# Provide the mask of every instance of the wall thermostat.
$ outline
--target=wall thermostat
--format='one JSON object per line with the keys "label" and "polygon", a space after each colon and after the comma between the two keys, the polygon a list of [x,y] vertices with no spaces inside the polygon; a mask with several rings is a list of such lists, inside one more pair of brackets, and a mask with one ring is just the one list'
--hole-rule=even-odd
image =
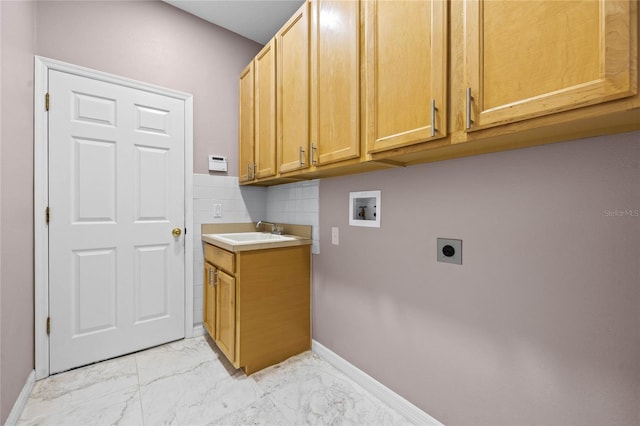
{"label": "wall thermostat", "polygon": [[209,167],[209,171],[223,172],[227,172],[227,160],[225,156],[209,155],[208,158]]}

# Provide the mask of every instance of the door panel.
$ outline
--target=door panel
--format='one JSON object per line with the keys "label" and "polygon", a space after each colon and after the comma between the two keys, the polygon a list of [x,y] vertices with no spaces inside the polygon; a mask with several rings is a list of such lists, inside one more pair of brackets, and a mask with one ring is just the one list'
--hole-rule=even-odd
{"label": "door panel", "polygon": [[140,146],[134,146],[134,153],[135,157],[134,164],[135,172],[134,170],[135,218],[136,222],[165,220],[169,220],[169,210],[170,184],[169,180],[170,176],[170,151],[166,148],[160,148]]}
{"label": "door panel", "polygon": [[135,256],[134,271],[135,303],[135,311],[134,322],[138,323],[165,317],[169,314],[168,306],[169,288],[170,277],[168,272],[169,258],[169,249],[168,245],[156,245],[152,246],[137,246],[134,248]]}
{"label": "door panel", "polygon": [[73,207],[75,223],[106,222],[114,223],[116,215],[116,141],[89,139],[77,137],[72,140],[73,148],[72,169],[73,189],[70,195]]}
{"label": "door panel", "polygon": [[174,238],[171,233],[173,227],[184,228],[184,102],[177,99],[62,72],[49,71],[50,110],[49,115],[49,203],[51,214],[49,226],[49,311],[51,319],[50,350],[50,372],[54,373],[149,347],[184,337],[184,237]]}
{"label": "door panel", "polygon": [[[84,335],[114,329],[116,324],[117,284],[116,249],[102,249],[100,250],[75,250],[72,255],[72,270],[71,274],[72,290],[71,301],[74,306],[70,306],[73,316],[72,320],[73,328],[72,335],[74,339]],[[99,276],[94,275],[97,269],[101,272]]]}

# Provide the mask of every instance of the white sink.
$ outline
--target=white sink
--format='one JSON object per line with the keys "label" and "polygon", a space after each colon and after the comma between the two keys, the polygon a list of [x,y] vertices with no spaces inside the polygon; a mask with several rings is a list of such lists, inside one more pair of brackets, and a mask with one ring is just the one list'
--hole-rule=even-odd
{"label": "white sink", "polygon": [[243,244],[251,244],[271,242],[289,241],[297,239],[293,237],[261,232],[243,232],[241,233],[213,234],[206,234],[208,237],[220,240],[234,245]]}

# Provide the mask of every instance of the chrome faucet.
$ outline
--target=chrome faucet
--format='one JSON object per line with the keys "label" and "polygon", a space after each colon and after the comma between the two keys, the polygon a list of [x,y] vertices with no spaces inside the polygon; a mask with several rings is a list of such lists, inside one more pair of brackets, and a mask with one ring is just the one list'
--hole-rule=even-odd
{"label": "chrome faucet", "polygon": [[262,221],[257,222],[256,227],[257,228],[259,228],[261,224],[265,224],[270,225],[272,226],[272,230],[271,232],[272,234],[281,235],[283,234],[283,231],[278,224],[260,220]]}

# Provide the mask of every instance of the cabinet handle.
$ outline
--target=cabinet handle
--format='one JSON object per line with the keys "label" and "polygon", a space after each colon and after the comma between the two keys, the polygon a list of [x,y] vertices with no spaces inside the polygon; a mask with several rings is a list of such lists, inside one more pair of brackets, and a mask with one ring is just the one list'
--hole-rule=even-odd
{"label": "cabinet handle", "polygon": [[437,109],[435,105],[435,99],[432,99],[431,104],[431,137],[434,137],[438,129],[436,128],[435,119]]}
{"label": "cabinet handle", "polygon": [[218,272],[219,271],[215,270],[213,272],[213,286],[215,287],[218,283]]}
{"label": "cabinet handle", "polygon": [[251,180],[252,178],[251,173],[252,167],[251,169],[251,165],[249,162],[247,165],[247,176],[248,180]]}
{"label": "cabinet handle", "polygon": [[311,156],[310,154],[311,160],[311,164],[315,165],[316,163],[317,165],[316,154],[315,154],[317,151],[317,147],[312,142],[311,147]]}
{"label": "cabinet handle", "polygon": [[299,148],[299,162],[300,166],[305,166],[304,155],[305,151],[301,145]]}
{"label": "cabinet handle", "polygon": [[474,122],[471,117],[471,103],[474,98],[471,94],[471,89],[469,86],[466,90],[466,129],[470,129],[472,124],[474,123]]}
{"label": "cabinet handle", "polygon": [[255,162],[253,165],[253,178],[255,178],[257,174],[257,165]]}

